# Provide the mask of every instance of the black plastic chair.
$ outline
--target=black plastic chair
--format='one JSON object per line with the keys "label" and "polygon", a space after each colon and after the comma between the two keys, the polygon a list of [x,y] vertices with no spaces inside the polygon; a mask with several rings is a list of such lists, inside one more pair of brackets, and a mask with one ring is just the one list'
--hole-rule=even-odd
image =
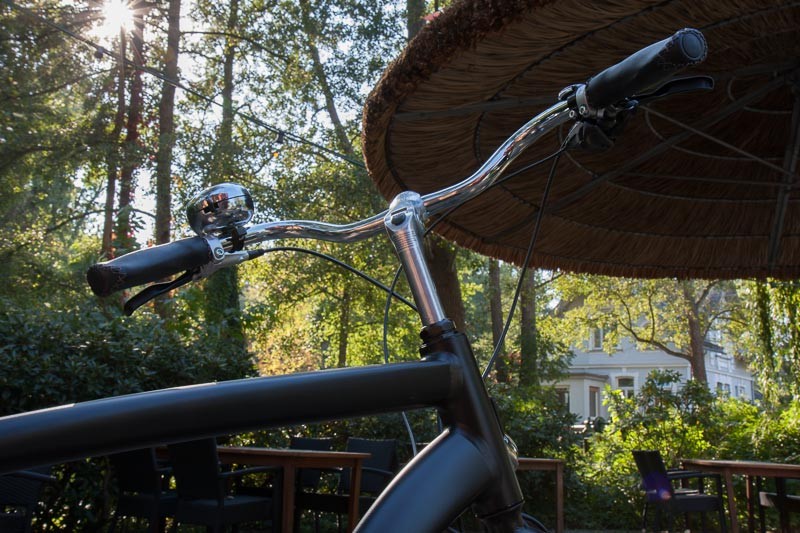
{"label": "black plastic chair", "polygon": [[4,533],[30,533],[32,525],[32,520],[39,502],[44,483],[56,481],[54,477],[49,474],[51,467],[43,467],[15,472],[0,476],[0,530]]}
{"label": "black plastic chair", "polygon": [[[677,514],[685,515],[687,530],[689,525],[689,513],[701,512],[702,530],[706,530],[706,512],[717,511],[719,519],[719,531],[726,532],[726,520],[723,503],[721,478],[719,475],[687,470],[674,470],[668,471],[659,451],[633,451],[633,456],[642,479],[642,486],[645,492],[645,504],[642,527],[646,531],[648,506],[652,505],[656,508],[655,530],[660,532],[662,515],[666,515],[669,525]],[[698,479],[698,489],[677,488],[672,485],[675,481]],[[716,494],[705,494],[703,480],[707,478],[714,479],[716,486]]]}
{"label": "black plastic chair", "polygon": [[774,508],[779,512],[781,532],[786,532],[793,531],[790,524],[790,513],[800,513],[800,495],[791,494],[787,494],[786,487],[786,479],[778,478],[775,480],[776,486],[776,492],[762,491],[761,478],[757,478],[757,490],[759,498],[759,513],[760,529],[762,533],[766,533],[765,515],[764,508]]}
{"label": "black plastic chair", "polygon": [[174,516],[177,500],[177,492],[167,490],[171,472],[170,468],[162,467],[158,463],[154,449],[146,448],[110,455],[109,458],[119,492],[112,522],[109,531],[115,530],[120,517],[135,517],[148,519],[150,532],[165,531],[166,517]]}
{"label": "black plastic chair", "polygon": [[[375,440],[355,438],[349,438],[346,445],[346,451],[368,453],[372,456],[363,462],[359,501],[359,515],[364,514],[391,480],[398,468],[397,451],[397,440]],[[341,530],[341,516],[347,514],[350,489],[350,469],[341,469],[336,494],[329,494],[314,492],[303,492],[297,495],[296,507],[301,510],[310,510],[316,513],[336,513]]]}
{"label": "black plastic chair", "polygon": [[205,525],[210,531],[219,532],[230,524],[236,530],[238,524],[246,522],[262,522],[266,527],[279,528],[279,498],[275,498],[248,494],[237,494],[232,492],[233,481],[242,476],[262,472],[279,472],[279,468],[267,467],[256,467],[227,471],[223,471],[219,462],[216,439],[202,439],[168,446],[171,463],[176,482],[178,497],[175,515],[174,528],[179,523]]}

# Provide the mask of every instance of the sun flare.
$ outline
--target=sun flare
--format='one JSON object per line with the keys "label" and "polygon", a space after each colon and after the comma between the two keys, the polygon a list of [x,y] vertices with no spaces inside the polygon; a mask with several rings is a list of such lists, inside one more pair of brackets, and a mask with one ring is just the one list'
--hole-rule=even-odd
{"label": "sun flare", "polygon": [[96,28],[96,32],[99,37],[107,39],[112,39],[118,35],[121,30],[130,31],[133,29],[134,19],[133,11],[128,0],[106,0],[102,10],[102,19],[99,26]]}

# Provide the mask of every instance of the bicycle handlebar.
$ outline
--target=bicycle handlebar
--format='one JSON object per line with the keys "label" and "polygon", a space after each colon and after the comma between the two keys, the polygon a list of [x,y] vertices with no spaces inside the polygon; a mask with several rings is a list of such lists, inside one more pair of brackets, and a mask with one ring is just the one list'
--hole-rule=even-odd
{"label": "bicycle handlebar", "polygon": [[159,280],[177,273],[202,267],[212,261],[213,257],[208,241],[201,237],[192,237],[149,248],[138,250],[107,262],[92,265],[87,272],[87,280],[93,292],[99,296],[107,296],[117,291]]}
{"label": "bicycle handlebar", "polygon": [[[116,291],[155,281],[182,271],[200,269],[213,262],[212,248],[217,252],[204,237],[193,237],[150,248],[142,249],[109,261],[93,265],[87,272],[87,279],[92,290],[99,296],[107,296]],[[422,201],[429,215],[440,213],[483,192],[495,182],[510,163],[527,147],[553,128],[569,119],[569,105],[565,102],[559,102],[532,119],[497,149],[491,157],[470,177],[448,188],[423,196]],[[307,238],[336,242],[352,242],[364,239],[380,233],[384,228],[386,210],[369,218],[349,224],[331,224],[318,221],[300,220],[278,221],[254,225],[248,228],[242,240],[245,246],[282,238]],[[231,237],[218,239],[223,250],[231,250],[236,247]]]}
{"label": "bicycle handlebar", "polygon": [[[666,80],[680,70],[704,60],[707,49],[706,42],[699,30],[683,29],[668,38],[644,48],[593,77],[584,85],[576,85],[575,96],[558,102],[530,120],[505,141],[475,173],[450,187],[425,195],[421,199],[427,216],[442,213],[473,198],[493,185],[503,172],[520,153],[550,130],[579,115],[587,118],[597,111],[631,97]],[[226,251],[239,250],[244,246],[282,238],[308,238],[337,242],[353,242],[373,236],[383,230],[387,210],[358,222],[340,225],[314,221],[296,220],[272,222],[254,225],[235,237],[194,237],[151,248],[143,249],[110,261],[93,265],[87,273],[87,279],[93,291],[100,296],[106,296],[116,291],[155,281],[182,271],[195,271],[195,279],[209,274],[218,268],[231,265],[253,257],[245,254],[231,261]]]}
{"label": "bicycle handlebar", "polygon": [[633,96],[662,83],[684,68],[698,63],[705,59],[707,51],[707,44],[701,32],[695,29],[682,29],[670,37],[642,49],[593,77],[586,83],[585,92],[588,105],[595,108],[602,108]]}

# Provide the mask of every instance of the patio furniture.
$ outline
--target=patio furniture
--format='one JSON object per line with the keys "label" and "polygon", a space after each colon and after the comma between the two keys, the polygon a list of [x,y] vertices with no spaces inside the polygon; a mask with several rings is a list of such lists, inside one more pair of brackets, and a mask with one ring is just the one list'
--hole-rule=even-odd
{"label": "patio furniture", "polygon": [[[387,485],[398,469],[398,463],[396,451],[397,445],[397,440],[375,440],[355,438],[349,438],[346,445],[346,451],[353,452],[369,453],[371,457],[363,462],[360,492],[358,502],[358,511],[361,516],[365,513]],[[319,513],[323,512],[336,514],[339,530],[341,525],[340,516],[347,513],[347,506],[351,491],[349,469],[343,469],[340,473],[336,493],[332,494],[316,492],[302,492],[297,495],[297,508],[310,510]]]}
{"label": "patio furniture", "polygon": [[555,473],[555,492],[556,514],[556,522],[555,533],[563,533],[565,529],[564,514],[564,461],[560,459],[519,457],[517,471],[549,471]]}
{"label": "patio furniture", "polygon": [[259,522],[266,523],[275,530],[279,531],[279,501],[275,498],[234,493],[231,491],[232,481],[241,476],[263,472],[277,472],[279,468],[263,466],[226,471],[222,470],[218,457],[216,440],[212,438],[169,445],[168,450],[176,482],[178,497],[175,515],[175,526],[179,523],[205,525],[209,531],[217,532],[229,525],[237,525],[244,522]]}
{"label": "patio furniture", "polygon": [[[322,471],[317,468],[302,468],[297,471],[296,490],[300,492],[316,492],[319,487]],[[290,440],[290,449],[325,451],[332,451],[333,443],[332,439],[328,438],[293,437]],[[295,507],[294,525],[299,526],[302,512],[301,508]],[[315,530],[319,530],[319,515],[315,512]]]}
{"label": "patio furniture", "polygon": [[785,531],[791,531],[791,527],[789,513],[800,513],[800,495],[791,494],[787,494],[786,489],[786,478],[776,478],[775,482],[776,486],[776,492],[762,491],[760,476],[756,481],[758,494],[760,529],[762,533],[766,532],[765,516],[764,512],[765,508],[773,508],[779,511],[781,525],[781,529]]}
{"label": "patio furniture", "polygon": [[280,491],[275,487],[275,493],[281,492],[282,508],[281,518],[283,525],[281,530],[285,532],[294,532],[295,480],[297,470],[303,468],[314,468],[326,470],[349,468],[352,486],[360,488],[348,500],[348,531],[354,530],[358,520],[358,498],[354,495],[360,493],[362,463],[371,456],[367,453],[280,449],[244,446],[219,446],[218,451],[220,461],[226,464],[245,465],[262,465],[282,468],[283,474],[282,479],[283,485]]}
{"label": "patio furniture", "polygon": [[[731,521],[731,533],[739,533],[740,529],[738,521],[738,508],[735,495],[733,479],[733,475],[746,476],[749,487],[751,478],[765,477],[779,480],[783,478],[800,478],[800,465],[796,464],[775,463],[764,461],[734,460],[688,459],[681,459],[684,466],[707,472],[712,472],[722,475],[726,484],[729,514]],[[754,532],[754,520],[752,514],[755,495],[748,490],[748,515],[749,529]],[[782,533],[790,533],[789,526],[782,528]]]}
{"label": "patio furniture", "polygon": [[[646,530],[648,509],[651,504],[656,508],[655,531],[662,530],[662,516],[666,514],[668,526],[677,514],[684,514],[688,530],[689,521],[689,513],[701,512],[702,530],[706,530],[706,512],[717,511],[719,519],[719,531],[726,532],[727,525],[723,505],[721,476],[713,474],[707,474],[697,471],[667,470],[660,453],[653,450],[632,451],[635,462],[642,478],[642,485],[645,491],[645,507],[643,512],[642,529]],[[684,488],[677,489],[672,485],[676,480],[698,479],[698,486],[697,490]],[[716,494],[704,494],[703,478],[713,478],[716,483]]]}
{"label": "patio furniture", "polygon": [[50,467],[39,468],[9,473],[0,477],[0,531],[7,533],[27,533],[31,532],[32,519],[40,498],[44,483],[55,481],[55,478],[49,475]]}
{"label": "patio furniture", "polygon": [[136,517],[148,519],[149,531],[153,532],[165,530],[165,517],[174,516],[177,499],[177,492],[168,490],[168,484],[172,469],[158,465],[154,448],[146,448],[110,455],[109,458],[119,493],[109,533],[115,530],[120,517]]}

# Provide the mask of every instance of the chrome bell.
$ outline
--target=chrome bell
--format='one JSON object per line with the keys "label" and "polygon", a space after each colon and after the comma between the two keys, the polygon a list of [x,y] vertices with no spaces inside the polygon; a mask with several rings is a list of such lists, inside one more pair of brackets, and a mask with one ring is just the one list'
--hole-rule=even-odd
{"label": "chrome bell", "polygon": [[196,195],[187,205],[186,212],[189,224],[195,233],[201,236],[226,233],[236,226],[243,225],[251,221],[254,211],[254,203],[248,190],[240,185],[232,183],[222,183],[208,188]]}

